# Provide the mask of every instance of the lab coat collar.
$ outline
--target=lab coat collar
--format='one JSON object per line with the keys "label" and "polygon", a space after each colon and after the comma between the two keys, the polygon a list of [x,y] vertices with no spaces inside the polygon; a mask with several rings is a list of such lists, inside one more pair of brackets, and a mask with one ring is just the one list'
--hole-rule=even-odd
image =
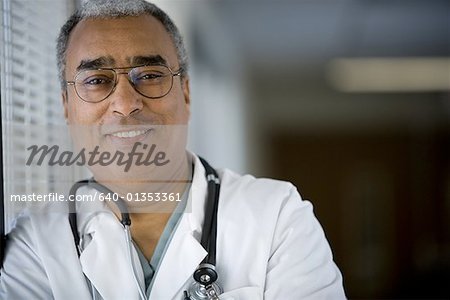
{"label": "lab coat collar", "polygon": [[205,179],[205,171],[198,157],[191,153],[188,153],[194,163],[194,173],[193,180],[187,205],[184,213],[163,258],[159,268],[155,276],[151,294],[150,295],[150,300],[167,299],[172,299],[178,294],[182,293],[186,282],[191,282],[193,273],[207,254],[207,252],[199,243],[204,216],[204,211],[205,201],[207,194],[207,183]]}
{"label": "lab coat collar", "polygon": [[191,229],[195,237],[200,240],[202,230],[202,226],[205,214],[205,206],[207,194],[207,182],[205,178],[205,170],[199,158],[194,154],[188,152],[191,158],[194,163],[194,169],[193,178],[189,200],[187,207],[185,211],[189,218]]}

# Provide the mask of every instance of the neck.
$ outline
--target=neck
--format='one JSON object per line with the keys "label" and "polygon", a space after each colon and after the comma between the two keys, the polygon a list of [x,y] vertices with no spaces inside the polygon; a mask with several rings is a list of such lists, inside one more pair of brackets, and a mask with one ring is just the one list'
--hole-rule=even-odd
{"label": "neck", "polygon": [[131,233],[134,241],[147,259],[150,260],[153,254],[157,244],[166,225],[171,215],[172,214],[166,213],[138,213],[134,214],[131,214]]}

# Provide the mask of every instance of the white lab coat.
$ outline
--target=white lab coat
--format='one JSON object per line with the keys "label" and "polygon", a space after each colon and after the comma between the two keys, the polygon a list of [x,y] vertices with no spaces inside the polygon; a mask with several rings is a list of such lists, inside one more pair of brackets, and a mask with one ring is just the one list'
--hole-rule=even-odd
{"label": "white lab coat", "polygon": [[[218,173],[221,178],[220,200],[218,214],[217,257],[216,269],[219,276],[218,281],[224,291],[220,299],[238,300],[341,299],[345,298],[341,274],[332,259],[331,251],[320,225],[314,216],[310,202],[302,200],[293,184],[267,179],[256,179],[250,175],[241,176],[225,169]],[[78,258],[67,216],[61,213],[28,214],[19,218],[15,229],[10,233],[0,285],[0,299],[91,299],[90,281],[104,299],[139,300],[139,295],[126,252],[125,238],[122,226],[110,211],[95,214],[83,213],[78,215],[79,231],[91,238]],[[155,276],[150,300],[182,299],[183,292],[192,282],[192,274],[207,253],[200,242],[207,188],[204,168],[196,156],[194,175],[187,211],[182,216],[158,271]],[[143,274],[136,253],[134,253],[140,285],[144,283]]]}

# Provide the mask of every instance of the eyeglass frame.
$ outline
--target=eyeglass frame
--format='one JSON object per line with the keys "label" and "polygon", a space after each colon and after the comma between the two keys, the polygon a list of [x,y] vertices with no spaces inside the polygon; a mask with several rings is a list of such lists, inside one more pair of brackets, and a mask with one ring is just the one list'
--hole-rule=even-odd
{"label": "eyeglass frame", "polygon": [[[115,90],[118,83],[118,75],[122,74],[127,75],[127,79],[135,91],[139,94],[149,99],[158,99],[162,98],[168,94],[169,94],[172,89],[173,85],[173,78],[176,76],[182,76],[184,70],[181,66],[176,72],[172,71],[171,68],[166,65],[162,64],[146,64],[140,65],[127,67],[107,68],[100,68],[84,69],[77,72],[74,77],[74,80],[70,81],[64,81],[68,85],[74,86],[74,89],[78,97],[85,102],[90,103],[99,103],[107,99]],[[135,68],[146,67],[150,67],[153,66],[159,66],[167,68],[169,70],[171,78],[171,83],[170,87],[166,93],[161,96],[155,97],[150,97],[144,94],[137,89],[134,83],[131,79],[130,74]],[[80,74],[85,71],[92,71],[96,70],[100,71],[105,70],[113,71],[114,75],[114,85],[110,92],[102,99],[98,101],[88,101],[81,97],[78,92],[76,86],[76,80],[79,75]],[[127,72],[119,72],[116,70],[124,70],[128,69],[130,70]]]}

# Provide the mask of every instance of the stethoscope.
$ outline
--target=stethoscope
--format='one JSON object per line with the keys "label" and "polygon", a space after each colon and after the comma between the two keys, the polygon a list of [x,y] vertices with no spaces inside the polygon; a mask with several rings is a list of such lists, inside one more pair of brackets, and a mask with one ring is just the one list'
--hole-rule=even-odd
{"label": "stethoscope", "polygon": [[[207,199],[205,213],[205,218],[202,231],[201,246],[209,253],[198,266],[193,275],[194,281],[183,294],[183,300],[219,300],[219,295],[223,292],[221,288],[217,283],[218,275],[215,269],[216,259],[217,217],[220,189],[220,180],[218,174],[203,158],[199,158],[205,169],[205,176],[208,183]],[[146,294],[138,282],[135,268],[132,257],[132,242],[130,230],[131,221],[128,209],[123,199],[119,197],[118,201],[114,201],[118,208],[121,214],[121,218],[120,223],[123,225],[128,249],[128,258],[131,264],[135,281],[142,300],[147,299]],[[72,200],[69,204],[69,221],[78,255],[80,257],[82,250],[78,230],[77,223],[76,202]],[[69,194],[74,198],[78,189],[84,186],[89,186],[96,189],[100,192],[106,194],[113,195],[113,192],[106,187],[97,182],[93,178],[76,182],[71,188]],[[92,291],[93,299],[95,300],[96,294],[94,287],[90,284]]]}

